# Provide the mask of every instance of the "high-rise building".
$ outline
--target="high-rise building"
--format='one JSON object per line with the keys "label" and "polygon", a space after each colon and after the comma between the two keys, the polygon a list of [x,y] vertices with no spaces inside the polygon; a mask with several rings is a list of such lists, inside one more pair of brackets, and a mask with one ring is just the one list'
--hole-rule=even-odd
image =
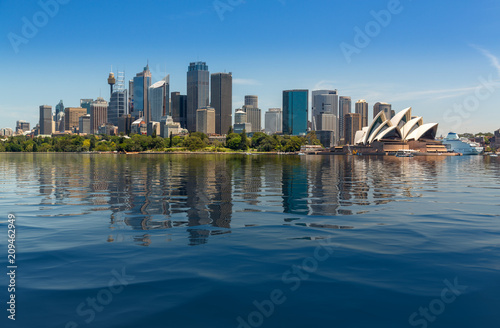
{"label": "high-rise building", "polygon": [[355,103],[355,113],[357,113],[361,115],[361,122],[362,127],[364,127],[368,126],[368,103],[363,99],[362,99]]}
{"label": "high-rise building", "polygon": [[114,73],[110,82],[111,74],[110,72],[110,78],[108,78],[108,82],[111,87],[111,93],[107,116],[107,122],[117,126],[119,122],[119,118],[123,115],[128,114],[128,107],[127,90],[125,87],[125,72],[118,72],[115,79]]}
{"label": "high-rise building", "polygon": [[215,134],[223,135],[227,133],[232,124],[232,73],[216,73],[211,75],[211,107],[215,109]]}
{"label": "high-rise building", "polygon": [[180,123],[182,129],[187,129],[187,95],[182,95],[178,92],[171,92],[171,114],[173,121]]}
{"label": "high-rise building", "polygon": [[[338,90],[313,90],[312,93],[312,130],[329,130],[319,124],[319,116],[324,113],[328,114],[332,114],[338,117]],[[337,130],[336,126],[333,130]]]}
{"label": "high-rise building", "polygon": [[151,120],[155,122],[160,122],[162,116],[170,115],[170,105],[169,98],[170,94],[169,83],[169,75],[162,80],[154,84],[149,87],[149,94],[150,104]]}
{"label": "high-rise building", "polygon": [[132,117],[130,114],[127,114],[120,116],[118,120],[118,131],[119,133],[123,133],[125,135],[129,135],[131,132],[131,127],[132,121],[133,123]]}
{"label": "high-rise building", "polygon": [[308,112],[308,90],[287,90],[283,92],[283,133],[289,135],[303,135],[307,134]]}
{"label": "high-rise building", "polygon": [[383,111],[386,116],[387,119],[391,119],[393,116],[392,105],[384,102],[378,102],[374,104],[373,109],[373,118],[375,118],[381,110],[382,111]]}
{"label": "high-rise building", "polygon": [[254,95],[246,95],[245,98],[245,106],[251,106],[255,108],[258,108],[258,96]]}
{"label": "high-rise building", "polygon": [[65,119],[64,127],[65,131],[71,131],[75,128],[79,128],[79,117],[83,116],[83,115],[87,114],[87,112],[86,108],[78,107],[66,107],[65,110],[64,121]]}
{"label": "high-rise building", "polygon": [[240,124],[247,123],[247,113],[241,109],[238,109],[235,113],[235,124]]}
{"label": "high-rise building", "polygon": [[245,105],[244,107],[243,105],[243,109],[246,113],[247,117],[247,122],[251,124],[251,131],[245,131],[248,132],[261,132],[261,110],[257,107],[255,107],[251,105]]}
{"label": "high-rise building", "polygon": [[47,105],[43,105],[39,107],[40,112],[39,119],[39,135],[50,135],[53,133],[52,128],[52,123],[53,119],[52,114],[52,107]]}
{"label": "high-rise building", "polygon": [[339,134],[342,138],[345,134],[345,123],[344,118],[345,120],[345,115],[352,112],[352,110],[351,97],[344,96],[340,96],[339,99]]}
{"label": "high-rise building", "polygon": [[59,113],[64,113],[65,108],[63,102],[63,100],[59,100],[61,101],[55,106],[56,111],[55,115],[56,113],[56,119]]}
{"label": "high-rise building", "polygon": [[345,133],[344,137],[346,145],[353,145],[355,141],[355,136],[356,132],[362,129],[361,123],[362,121],[361,114],[357,113],[347,113],[344,118],[345,124]]}
{"label": "high-rise building", "polygon": [[99,129],[103,124],[107,123],[108,113],[108,103],[102,97],[98,97],[97,100],[92,102],[90,108],[91,108],[90,121],[90,133],[97,134]]}
{"label": "high-rise building", "polygon": [[80,99],[80,106],[81,108],[85,108],[87,110],[87,114],[90,114],[90,107],[91,103],[95,100],[91,99]]}
{"label": "high-rise building", "polygon": [[265,133],[271,135],[282,132],[282,113],[281,108],[270,108],[265,114]]}
{"label": "high-rise building", "polygon": [[197,110],[196,119],[196,131],[204,133],[208,135],[210,134],[214,134],[215,132],[215,109],[210,107],[206,107]]}
{"label": "high-rise building", "polygon": [[146,124],[151,120],[151,115],[149,107],[148,90],[151,85],[151,81],[152,77],[151,73],[149,69],[149,65],[147,65],[142,72],[136,74],[136,75],[133,79],[133,96],[132,100],[133,104],[133,112],[131,112],[132,116],[137,117],[143,116]]}
{"label": "high-rise building", "polygon": [[80,117],[79,118],[79,131],[77,131],[81,134],[90,134],[91,132],[91,127],[90,129],[91,121],[91,116],[90,114],[86,114]]}
{"label": "high-rise building", "polygon": [[30,130],[30,123],[23,120],[18,120],[16,123],[16,134],[23,132],[29,132]]}
{"label": "high-rise building", "polygon": [[196,131],[197,119],[196,120],[197,110],[209,106],[209,81],[210,77],[208,67],[205,62],[191,62],[188,68],[187,77],[187,129],[190,131]]}

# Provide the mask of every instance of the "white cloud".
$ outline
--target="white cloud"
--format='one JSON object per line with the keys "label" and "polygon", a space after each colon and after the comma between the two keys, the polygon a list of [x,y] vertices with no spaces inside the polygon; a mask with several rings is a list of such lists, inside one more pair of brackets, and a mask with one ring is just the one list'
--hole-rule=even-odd
{"label": "white cloud", "polygon": [[491,65],[496,69],[499,75],[500,75],[500,63],[499,59],[490,52],[487,50],[476,45],[473,45],[472,43],[471,47],[472,47],[479,51],[490,60]]}

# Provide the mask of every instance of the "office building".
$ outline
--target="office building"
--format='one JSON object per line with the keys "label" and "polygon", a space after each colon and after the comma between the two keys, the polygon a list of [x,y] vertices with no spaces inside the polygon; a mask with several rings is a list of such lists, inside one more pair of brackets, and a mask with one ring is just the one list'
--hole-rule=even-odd
{"label": "office building", "polygon": [[258,108],[258,96],[254,95],[246,95],[245,98],[245,106],[250,106],[254,108]]}
{"label": "office building", "polygon": [[[313,90],[312,93],[312,130],[330,130],[320,125],[320,114],[330,114],[334,115],[338,118],[338,104],[339,98],[337,90]],[[331,131],[335,130],[336,132],[337,128],[336,125]]]}
{"label": "office building", "polygon": [[191,62],[188,68],[187,77],[187,129],[190,131],[196,131],[197,121],[197,110],[209,106],[209,80],[210,78],[208,68],[205,62]]}
{"label": "office building", "polygon": [[281,108],[270,108],[265,114],[265,128],[264,132],[270,135],[283,132],[282,131],[282,112]]}
{"label": "office building", "polygon": [[227,133],[232,124],[232,73],[216,73],[211,75],[211,107],[215,109],[215,134],[223,135]]}
{"label": "office building", "polygon": [[241,109],[238,109],[235,113],[235,124],[238,124],[247,123],[247,113]]}
{"label": "office building", "polygon": [[73,131],[74,129],[79,127],[79,118],[84,115],[88,113],[87,112],[86,108],[78,107],[66,107],[65,110],[64,121],[65,119],[64,126],[65,131]]}
{"label": "office building", "polygon": [[52,130],[53,126],[52,121],[53,121],[52,112],[52,107],[47,105],[43,105],[39,107],[39,135],[50,135],[54,132]]}
{"label": "office building", "polygon": [[169,83],[169,76],[167,76],[162,80],[155,83],[149,87],[150,110],[151,114],[151,120],[156,122],[160,121],[161,117],[168,115],[170,115],[170,105],[169,98],[170,94]]}
{"label": "office building", "polygon": [[81,108],[85,108],[87,110],[87,114],[90,114],[90,109],[91,103],[95,100],[91,99],[80,99],[80,106]]}
{"label": "office building", "polygon": [[147,135],[150,136],[157,135],[155,136],[160,136],[160,122],[151,121],[147,123]]}
{"label": "office building", "polygon": [[58,115],[58,114],[63,113],[64,113],[65,108],[63,102],[63,100],[59,100],[61,101],[55,106],[56,111],[55,113],[57,119]]}
{"label": "office building", "polygon": [[119,134],[123,133],[125,135],[129,135],[131,132],[132,117],[130,114],[126,114],[121,116],[120,116],[118,120],[118,132]]}
{"label": "office building", "polygon": [[287,135],[303,135],[307,134],[308,114],[308,90],[287,90],[283,92],[283,133]]}
{"label": "office building", "polygon": [[109,123],[107,122],[108,114],[108,103],[102,97],[98,97],[97,100],[92,102],[90,108],[90,134],[97,134],[100,127],[105,123]]}
{"label": "office building", "polygon": [[344,118],[345,120],[345,115],[351,113],[352,111],[351,97],[344,96],[340,96],[339,99],[339,129],[339,135],[340,137],[344,137],[345,133],[345,123]]}
{"label": "office building", "polygon": [[385,116],[387,119],[391,119],[394,115],[394,113],[392,110],[392,105],[384,102],[378,102],[374,104],[373,109],[373,118],[375,118],[381,111],[384,112]]}
{"label": "office building", "polygon": [[160,123],[160,136],[164,138],[169,138],[172,133],[172,136],[178,135],[186,131],[186,130],[181,127],[180,123],[176,122],[174,122],[173,118],[170,116],[165,116],[161,118]]}
{"label": "office building", "polygon": [[143,116],[146,123],[151,121],[151,115],[149,107],[148,91],[151,84],[152,75],[149,69],[149,65],[147,65],[142,72],[136,74],[136,78],[134,76],[132,85],[133,89],[133,96],[132,100],[133,106],[133,112],[131,111],[132,116],[137,118]]}
{"label": "office building", "polygon": [[204,108],[198,109],[196,115],[196,131],[204,133],[208,135],[211,134],[215,134],[215,109],[214,109],[210,107],[206,107]]}
{"label": "office building", "polygon": [[81,134],[91,134],[91,116],[90,114],[86,114],[80,117],[79,118],[79,128],[78,132]]}
{"label": "office building", "polygon": [[180,123],[182,129],[187,129],[187,95],[180,95],[180,92],[171,92],[171,114],[173,121]]}
{"label": "office building", "polygon": [[243,132],[248,133],[252,130],[251,124],[249,123],[235,123],[234,125],[233,132],[239,134]]}
{"label": "office building", "polygon": [[109,103],[107,117],[107,122],[117,126],[119,125],[119,118],[124,115],[128,114],[128,105],[127,90],[125,87],[125,72],[118,72],[116,79],[113,74],[112,80],[108,79],[108,83],[110,84],[111,88],[110,102]]}
{"label": "office building", "polygon": [[344,139],[346,144],[349,145],[354,145],[355,143],[355,138],[356,132],[361,130],[362,128],[361,124],[362,120],[361,115],[358,113],[347,113],[344,118],[345,126],[345,132]]}
{"label": "office building", "polygon": [[247,119],[247,123],[251,123],[251,131],[246,131],[249,132],[261,132],[261,110],[257,107],[255,107],[251,105],[246,105],[242,107],[244,108],[243,109],[246,113]]}
{"label": "office building", "polygon": [[23,120],[18,120],[16,123],[16,134],[19,134],[25,132],[29,132],[30,130],[30,123]]}
{"label": "office building", "polygon": [[362,100],[357,101],[355,105],[355,113],[357,113],[361,115],[361,123],[362,127],[364,127],[368,126],[368,104],[365,99],[360,99]]}
{"label": "office building", "polygon": [[0,136],[9,137],[13,136],[14,135],[14,131],[10,128],[4,128],[0,129]]}

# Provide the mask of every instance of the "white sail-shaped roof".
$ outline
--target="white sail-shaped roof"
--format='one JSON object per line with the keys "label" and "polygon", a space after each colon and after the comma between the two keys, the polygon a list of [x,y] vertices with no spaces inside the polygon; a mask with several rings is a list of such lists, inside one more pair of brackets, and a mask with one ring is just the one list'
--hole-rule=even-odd
{"label": "white sail-shaped roof", "polygon": [[[363,139],[362,143],[366,145],[366,144],[370,143],[368,141],[373,133],[385,122],[387,121],[385,114],[382,111],[377,114],[372,122],[369,126]],[[377,133],[379,132],[378,130]]]}
{"label": "white sail-shaped roof", "polygon": [[390,139],[388,138],[395,139],[402,139],[401,133],[400,129],[396,126],[393,126],[386,129],[382,132],[377,135],[375,139],[375,141],[379,141],[382,139]]}
{"label": "white sail-shaped roof", "polygon": [[393,126],[390,120],[387,120],[381,124],[374,132],[372,132],[368,139],[368,144],[372,143],[380,133]]}
{"label": "white sail-shaped roof", "polygon": [[409,107],[397,113],[391,120],[392,125],[395,126],[396,126],[401,129],[405,124],[411,120],[411,112],[412,108],[410,107]]}
{"label": "white sail-shaped roof", "polygon": [[435,139],[436,133],[437,133],[438,123],[429,123],[421,126],[416,129],[407,136],[405,140],[409,141],[410,140],[418,140],[422,138],[427,139]]}
{"label": "white sail-shaped roof", "polygon": [[402,134],[402,138],[404,139],[412,132],[420,126],[424,125],[423,124],[423,118],[421,117],[415,117],[405,124],[401,130]]}

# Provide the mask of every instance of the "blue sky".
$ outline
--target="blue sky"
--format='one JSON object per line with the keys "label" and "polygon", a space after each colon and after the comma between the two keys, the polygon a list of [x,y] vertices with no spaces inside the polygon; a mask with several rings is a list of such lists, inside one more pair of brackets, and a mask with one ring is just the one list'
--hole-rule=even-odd
{"label": "blue sky", "polygon": [[[181,1],[159,0],[130,1],[60,0],[26,1],[0,0],[0,66],[3,77],[0,81],[0,127],[15,127],[15,120],[24,119],[35,125],[38,120],[38,106],[44,104],[55,106],[61,98],[66,106],[78,106],[80,98],[110,97],[106,81],[110,68],[124,70],[128,81],[149,61],[155,82],[170,73],[171,91],[186,92],[186,71],[190,61],[206,61],[211,72],[233,72],[233,109],[242,106],[245,94],[258,94],[261,108],[281,107],[282,90],[300,88],[314,89],[334,88],[339,90],[340,95],[351,96],[353,100],[366,99],[371,107],[377,101],[390,102],[396,111],[412,106],[414,115],[423,116],[425,122],[439,122],[439,133],[492,131],[500,128],[500,32],[500,2],[492,0],[478,2],[395,0],[322,1],[284,0],[185,0]],[[44,4],[59,4],[57,10],[44,15]],[[39,24],[36,31],[25,28],[26,22]],[[373,14],[382,12],[382,20],[377,21]],[[362,31],[366,36],[360,38],[357,31]],[[351,49],[347,57],[342,49]]]}

